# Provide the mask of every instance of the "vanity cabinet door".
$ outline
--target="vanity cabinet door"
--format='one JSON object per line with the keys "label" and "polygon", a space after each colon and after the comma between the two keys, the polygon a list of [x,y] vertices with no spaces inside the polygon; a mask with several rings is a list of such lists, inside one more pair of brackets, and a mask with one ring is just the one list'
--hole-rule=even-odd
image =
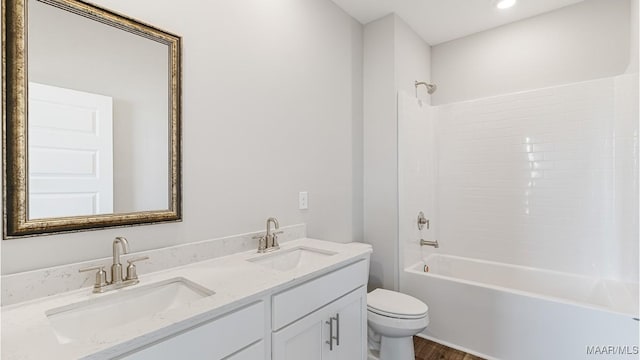
{"label": "vanity cabinet door", "polygon": [[366,289],[363,287],[337,301],[335,306],[332,310],[336,314],[339,321],[334,321],[334,334],[339,340],[339,345],[334,341],[333,351],[329,351],[331,360],[365,360],[367,355],[366,348],[367,335],[366,310]]}
{"label": "vanity cabinet door", "polygon": [[327,331],[324,322],[328,319],[326,313],[318,311],[301,319],[278,331],[273,333],[272,338],[272,360],[316,360],[327,359],[323,354],[325,346],[323,339],[327,337],[322,333]]}
{"label": "vanity cabinet door", "polygon": [[366,360],[366,287],[360,287],[335,301],[274,333],[272,337],[272,348],[273,360]]}

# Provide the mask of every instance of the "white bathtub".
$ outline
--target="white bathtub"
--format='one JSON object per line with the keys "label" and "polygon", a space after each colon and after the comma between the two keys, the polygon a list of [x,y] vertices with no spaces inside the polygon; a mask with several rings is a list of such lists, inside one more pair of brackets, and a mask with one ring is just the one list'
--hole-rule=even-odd
{"label": "white bathtub", "polygon": [[[433,254],[421,262],[408,267],[401,275],[400,290],[428,303],[431,321],[423,336],[448,345],[486,358],[511,360],[638,359],[638,338],[639,334],[638,309],[638,285],[526,267],[447,255]],[[425,264],[429,267],[429,272],[424,271]]]}

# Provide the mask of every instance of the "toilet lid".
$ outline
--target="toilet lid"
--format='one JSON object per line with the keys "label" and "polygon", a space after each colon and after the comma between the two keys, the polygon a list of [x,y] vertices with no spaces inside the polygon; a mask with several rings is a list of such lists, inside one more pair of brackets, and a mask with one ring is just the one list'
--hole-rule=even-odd
{"label": "toilet lid", "polygon": [[426,316],[428,311],[428,306],[421,301],[411,296],[397,292],[384,289],[377,289],[367,294],[367,304],[368,310],[384,316],[409,319],[420,318]]}

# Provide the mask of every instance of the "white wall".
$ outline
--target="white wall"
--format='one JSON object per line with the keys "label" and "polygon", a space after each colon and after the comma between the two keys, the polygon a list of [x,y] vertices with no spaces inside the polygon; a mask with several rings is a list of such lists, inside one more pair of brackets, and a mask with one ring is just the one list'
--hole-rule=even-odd
{"label": "white wall", "polygon": [[[415,80],[420,81],[431,82],[431,47],[399,17],[395,15],[395,30],[394,34],[395,44],[395,81],[397,91],[403,91],[412,96],[416,95]],[[429,104],[432,96],[428,94],[424,86],[419,86],[417,93],[418,98]]]}
{"label": "white wall", "polygon": [[444,253],[598,277],[638,282],[638,79],[637,74],[590,81],[445,105],[437,108],[438,136],[438,206],[440,251]]}
{"label": "white wall", "polygon": [[29,80],[40,83],[113,97],[113,120],[114,212],[127,212],[168,209],[168,166],[169,162],[168,143],[168,46],[73,14],[35,0],[30,0],[29,5]]}
{"label": "white wall", "polygon": [[394,289],[397,270],[397,205],[396,187],[397,189],[397,153],[395,91],[394,16],[391,15],[365,25],[364,32],[363,99],[364,123],[363,131],[364,149],[364,240],[373,246],[370,267],[369,288],[384,287]]}
{"label": "white wall", "polygon": [[630,59],[629,64],[627,69],[627,73],[637,73],[640,65],[640,26],[640,0],[630,0],[630,42],[629,46],[630,52]]}
{"label": "white wall", "polygon": [[364,104],[364,29],[362,25],[352,25],[359,27],[358,37],[354,37],[353,41],[358,41],[353,45],[359,51],[354,51],[351,60],[354,71],[352,75],[352,127],[351,131],[352,147],[351,157],[352,175],[352,210],[352,241],[364,242]]}
{"label": "white wall", "polygon": [[531,18],[434,46],[432,52],[432,66],[433,80],[438,86],[438,90],[433,96],[433,104],[442,104],[483,97],[616,75],[624,72],[629,63],[630,0],[585,0],[584,2]]}
{"label": "white wall", "polygon": [[[397,94],[400,89],[414,94],[414,80],[430,81],[430,47],[399,17],[393,14],[365,25],[364,36],[364,219],[364,240],[373,245],[374,251],[372,255],[369,284],[370,288],[382,287],[392,289],[397,289],[398,263],[398,186],[397,171],[398,167],[397,150]],[[420,95],[428,101],[424,92]]]}
{"label": "white wall", "polygon": [[[211,2],[192,0],[177,2],[144,0],[132,2],[101,0],[98,4],[183,36],[183,222],[142,226],[2,241],[2,274],[108,256],[114,236],[124,236],[129,239],[132,251],[156,248],[263,229],[267,217],[276,216],[282,225],[307,222],[309,236],[340,242],[348,242],[361,233],[355,200],[360,197],[359,171],[361,134],[357,130],[361,126],[362,48],[362,26],[328,0],[231,1]],[[298,191],[309,191],[309,211],[297,210]]]}

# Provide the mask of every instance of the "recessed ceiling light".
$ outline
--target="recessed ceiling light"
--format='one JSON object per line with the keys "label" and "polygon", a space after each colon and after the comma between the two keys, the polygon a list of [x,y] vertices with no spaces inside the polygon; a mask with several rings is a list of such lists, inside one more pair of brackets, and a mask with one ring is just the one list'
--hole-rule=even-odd
{"label": "recessed ceiling light", "polygon": [[496,2],[496,7],[499,9],[506,9],[510,8],[514,6],[516,2],[516,0],[500,0]]}

